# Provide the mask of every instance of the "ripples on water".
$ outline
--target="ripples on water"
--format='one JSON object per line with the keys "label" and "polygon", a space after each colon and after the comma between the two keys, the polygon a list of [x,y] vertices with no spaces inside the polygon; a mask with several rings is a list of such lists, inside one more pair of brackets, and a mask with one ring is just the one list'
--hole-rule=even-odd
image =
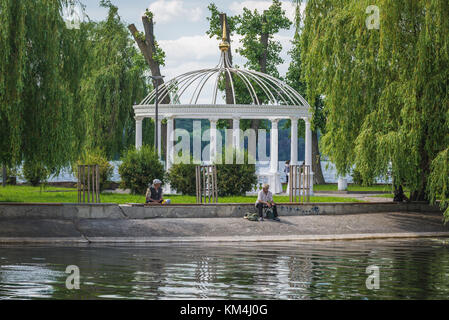
{"label": "ripples on water", "polygon": [[[36,246],[4,246],[0,248],[0,299],[16,298],[25,299],[47,298],[66,299],[226,299],[409,299],[447,299],[449,292],[449,240],[435,239],[431,240],[413,240],[340,242],[255,244],[185,245],[101,246],[52,247]],[[81,290],[69,290],[65,288],[66,277],[65,270],[68,265],[76,265],[81,269]],[[367,277],[366,268],[370,265],[377,265],[380,269],[380,290],[367,290],[365,283]]]}

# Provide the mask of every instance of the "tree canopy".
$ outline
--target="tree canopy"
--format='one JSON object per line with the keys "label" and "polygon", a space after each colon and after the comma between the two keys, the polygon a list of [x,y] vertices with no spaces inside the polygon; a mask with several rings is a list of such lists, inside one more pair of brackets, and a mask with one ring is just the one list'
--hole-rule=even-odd
{"label": "tree canopy", "polygon": [[48,167],[52,171],[56,171],[69,162],[72,152],[72,146],[70,142],[74,134],[74,130],[71,124],[77,110],[76,103],[76,89],[80,78],[79,69],[82,63],[79,57],[83,49],[79,34],[67,28],[61,16],[62,5],[69,1],[27,0],[20,1],[12,0],[5,0],[0,2],[0,134],[0,162],[12,166],[20,164],[24,161]]}
{"label": "tree canopy", "polygon": [[[447,150],[449,143],[449,124],[448,120],[449,94],[449,3],[445,0],[376,0],[345,1],[309,0],[306,9],[303,33],[301,39],[303,50],[303,73],[308,84],[307,95],[311,101],[320,94],[324,94],[327,117],[327,127],[322,143],[325,152],[335,164],[339,174],[349,173],[354,164],[366,181],[381,176],[392,176],[395,186],[404,185],[410,189],[413,200],[432,199],[437,190],[445,190],[447,198],[447,179],[428,179],[447,172]],[[380,9],[380,29],[366,27],[370,18],[367,7],[374,4]]]}
{"label": "tree canopy", "polygon": [[131,142],[127,137],[134,132],[132,105],[144,96],[148,88],[144,75],[146,68],[144,59],[133,46],[131,37],[118,15],[117,8],[108,1],[100,2],[110,10],[105,21],[96,22],[84,21],[76,28],[68,28],[62,16],[64,8],[76,4],[76,0],[5,0],[0,2],[0,136],[0,163],[12,167],[24,164],[29,168],[46,168],[48,172],[55,173],[77,159],[83,149],[103,148],[110,160]]}
{"label": "tree canopy", "polygon": [[126,149],[128,142],[126,137],[133,136],[134,118],[133,105],[144,97],[148,90],[145,72],[147,68],[145,60],[133,45],[133,41],[125,24],[121,21],[117,8],[108,2],[102,4],[110,10],[106,19],[98,23],[90,23],[88,27],[88,35],[89,41],[87,46],[88,52],[85,72],[81,84],[81,103],[84,114],[85,136],[84,146],[90,149],[101,148],[105,151],[107,158],[110,159],[120,154],[122,150]]}

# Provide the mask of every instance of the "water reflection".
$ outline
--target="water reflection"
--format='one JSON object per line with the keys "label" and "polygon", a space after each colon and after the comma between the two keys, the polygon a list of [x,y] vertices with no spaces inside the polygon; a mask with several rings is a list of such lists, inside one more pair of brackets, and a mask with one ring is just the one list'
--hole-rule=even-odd
{"label": "water reflection", "polygon": [[[404,241],[335,242],[305,243],[192,245],[93,246],[53,247],[36,246],[30,247],[9,246],[0,248],[0,299],[12,298],[105,299],[264,299],[384,299],[388,298],[447,299],[449,291],[449,246],[446,240]],[[78,265],[81,273],[81,290],[70,291],[65,288],[65,268],[69,265]],[[365,270],[368,265],[377,265],[380,269],[380,290],[367,290],[365,285],[366,275]]]}

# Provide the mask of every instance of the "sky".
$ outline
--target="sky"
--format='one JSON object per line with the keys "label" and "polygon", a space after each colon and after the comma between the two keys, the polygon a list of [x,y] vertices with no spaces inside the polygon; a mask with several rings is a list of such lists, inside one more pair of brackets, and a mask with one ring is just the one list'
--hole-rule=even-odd
{"label": "sky", "polygon": [[[208,28],[207,18],[209,14],[207,7],[212,0],[110,0],[119,10],[119,14],[126,23],[134,23],[139,30],[143,31],[141,17],[148,7],[154,14],[156,40],[166,53],[166,66],[160,70],[167,80],[189,71],[215,67],[219,61],[220,53],[217,40],[206,35]],[[215,0],[214,2],[220,11],[233,15],[242,13],[244,6],[252,10],[256,9],[262,11],[270,6],[272,0]],[[280,65],[279,70],[282,77],[287,71],[290,60],[288,56],[294,32],[293,26],[290,30],[280,32],[275,38],[282,42],[283,50],[281,55],[284,60],[284,64]],[[91,20],[101,20],[106,17],[107,9],[100,7],[99,0],[80,0],[86,7],[86,12]],[[235,48],[239,47],[239,41],[235,36],[232,43],[233,47],[234,63],[242,67],[246,60],[235,53]],[[294,7],[291,0],[286,0],[282,2],[288,17],[293,21],[294,13]]]}

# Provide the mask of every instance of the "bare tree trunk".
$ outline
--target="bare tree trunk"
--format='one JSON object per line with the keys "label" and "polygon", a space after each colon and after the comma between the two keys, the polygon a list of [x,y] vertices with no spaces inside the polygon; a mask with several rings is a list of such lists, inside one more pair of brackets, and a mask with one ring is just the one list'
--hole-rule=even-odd
{"label": "bare tree trunk", "polygon": [[318,135],[316,131],[312,131],[312,170],[314,174],[314,184],[324,184],[326,183],[322,172],[321,163],[321,158],[319,150],[318,137]]}
{"label": "bare tree trunk", "polygon": [[[225,90],[226,104],[234,104],[233,94],[232,89],[231,83],[233,75],[229,76],[226,72],[225,77]],[[226,33],[227,41],[229,42],[230,46],[228,50],[228,55],[230,64],[232,65],[233,61],[232,54],[232,49],[230,31],[230,27],[227,19],[227,15],[225,14],[220,14],[220,18],[221,24],[222,26],[224,21],[226,22]],[[233,128],[233,123],[232,119],[228,119],[227,122],[228,124],[228,128]]]}
{"label": "bare tree trunk", "polygon": [[[134,24],[129,25],[128,28],[133,36],[140,50],[144,56],[150,68],[152,76],[161,76],[160,67],[159,63],[154,59],[154,55],[156,51],[154,32],[154,25],[153,20],[144,15],[142,16],[142,20],[144,27],[145,33],[144,38],[138,31]],[[154,88],[158,84],[159,86],[165,83],[163,79],[153,80]],[[167,95],[161,103],[164,104],[170,104],[170,97]]]}
{"label": "bare tree trunk", "polygon": [[[154,29],[154,25],[153,20],[145,15],[141,17],[144,26],[145,34],[143,38],[134,24],[129,25],[128,28],[130,31],[140,50],[144,56],[150,68],[152,76],[161,76],[160,66],[158,62],[154,59],[154,54],[156,50],[155,42]],[[166,157],[167,129],[167,125],[162,125],[161,130],[161,148],[162,157]],[[164,79],[160,79],[156,80],[153,80],[153,86],[155,87],[157,83],[160,86],[164,84]],[[170,98],[168,94],[161,102],[161,104],[170,104]],[[155,123],[156,127],[158,125]]]}

